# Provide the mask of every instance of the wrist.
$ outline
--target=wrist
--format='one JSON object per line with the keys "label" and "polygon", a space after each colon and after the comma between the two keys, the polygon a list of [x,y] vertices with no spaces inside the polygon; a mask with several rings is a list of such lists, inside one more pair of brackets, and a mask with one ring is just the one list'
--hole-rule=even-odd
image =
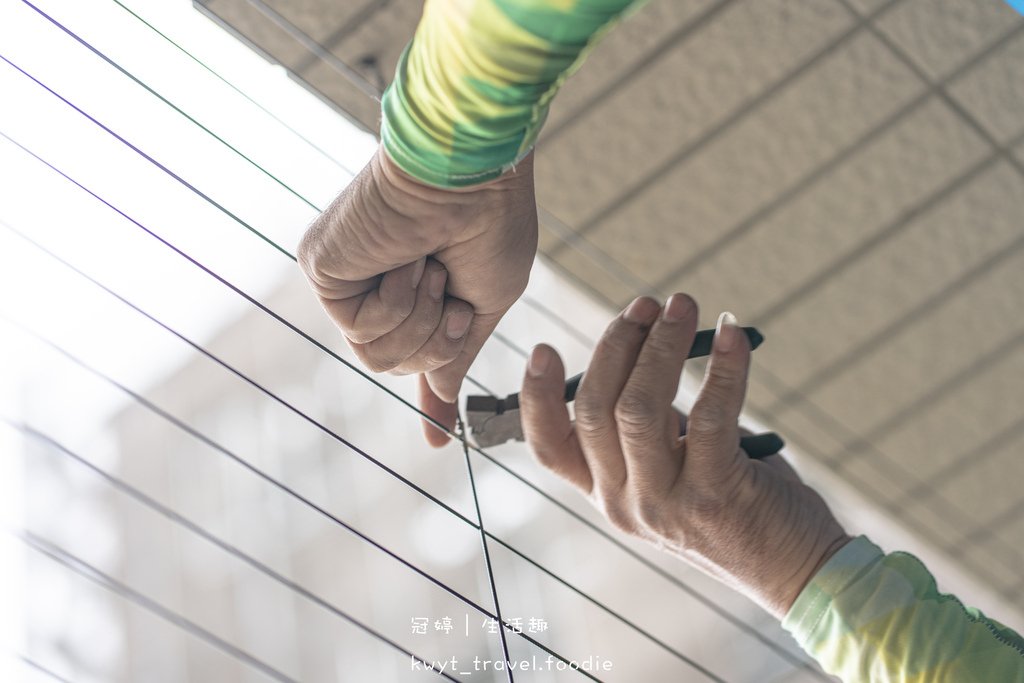
{"label": "wrist", "polygon": [[806,587],[828,561],[843,547],[853,539],[834,520],[819,535],[816,541],[800,562],[794,563],[796,567],[790,574],[790,578],[779,585],[769,598],[770,609],[780,620],[785,617]]}

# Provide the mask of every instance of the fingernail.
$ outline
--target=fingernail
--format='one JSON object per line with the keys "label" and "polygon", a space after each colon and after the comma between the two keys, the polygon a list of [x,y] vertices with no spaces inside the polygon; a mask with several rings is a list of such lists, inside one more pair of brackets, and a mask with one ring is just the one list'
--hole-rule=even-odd
{"label": "fingernail", "polygon": [[430,277],[428,288],[428,293],[435,302],[441,301],[444,295],[447,276],[447,270],[441,270],[433,273]]}
{"label": "fingernail", "polygon": [[449,315],[446,324],[446,334],[449,339],[454,340],[461,339],[466,333],[470,325],[472,318],[472,313],[468,311],[459,311]]}
{"label": "fingernail", "polygon": [[736,318],[731,312],[725,311],[719,316],[716,328],[716,332],[714,342],[715,349],[722,352],[727,352],[732,350],[736,345],[740,331],[738,327]]}
{"label": "fingernail", "polygon": [[693,301],[686,295],[677,293],[670,298],[665,307],[663,313],[664,320],[668,322],[679,322],[688,316],[692,311],[694,307]]}
{"label": "fingernail", "polygon": [[534,348],[528,361],[527,370],[528,375],[533,378],[539,378],[543,375],[550,363],[551,359],[551,352],[547,347],[539,345]]}
{"label": "fingernail", "polygon": [[623,315],[625,320],[638,324],[642,324],[650,322],[652,318],[652,308],[657,305],[650,299],[646,297],[639,297],[628,306]]}
{"label": "fingernail", "polygon": [[426,262],[426,256],[417,261],[412,274],[412,288],[415,289],[418,287],[424,273]]}

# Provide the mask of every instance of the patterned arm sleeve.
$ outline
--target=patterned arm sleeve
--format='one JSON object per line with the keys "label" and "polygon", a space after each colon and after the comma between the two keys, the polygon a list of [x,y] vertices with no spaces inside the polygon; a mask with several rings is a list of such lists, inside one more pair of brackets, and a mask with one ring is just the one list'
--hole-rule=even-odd
{"label": "patterned arm sleeve", "polygon": [[905,553],[885,554],[875,545],[862,536],[848,543],[823,566],[797,599],[783,623],[803,647],[827,671],[850,683],[1024,683],[1024,640],[1013,631],[960,602],[956,597],[939,593],[933,577],[916,557]]}
{"label": "patterned arm sleeve", "polygon": [[561,84],[582,62],[589,48],[629,9],[639,4],[636,0],[427,0],[416,34],[399,61],[394,80],[383,96],[382,142],[389,155],[407,173],[430,184],[449,188],[470,185],[498,177],[529,152],[544,121],[551,101]]}

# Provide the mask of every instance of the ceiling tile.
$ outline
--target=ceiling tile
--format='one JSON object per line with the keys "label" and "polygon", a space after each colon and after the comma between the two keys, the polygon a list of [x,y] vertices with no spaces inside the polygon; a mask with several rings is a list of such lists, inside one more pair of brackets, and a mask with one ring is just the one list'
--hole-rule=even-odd
{"label": "ceiling tile", "polygon": [[870,499],[881,505],[889,505],[901,501],[904,490],[905,482],[901,472],[885,460],[870,453],[851,454],[844,453],[830,457],[841,478]]}
{"label": "ceiling tile", "polygon": [[962,468],[959,475],[944,482],[937,490],[942,499],[956,506],[958,514],[963,516],[970,528],[975,528],[1004,513],[1018,502],[1022,482],[1024,478],[1024,458],[1020,457],[1024,449],[1024,433],[1016,439],[991,453],[979,454]]}
{"label": "ceiling tile", "polygon": [[610,96],[609,88],[622,87],[619,81],[636,74],[666,49],[672,49],[689,35],[691,31],[700,29],[693,23],[707,12],[725,8],[736,0],[701,0],[682,2],[671,0],[655,0],[646,4],[643,9],[628,16],[602,39],[590,53],[577,73],[567,80],[556,98],[541,138],[542,144],[564,126],[571,126],[580,115],[585,113],[595,99]]}
{"label": "ceiling tile", "polygon": [[862,14],[866,15],[877,10],[883,6],[889,4],[898,4],[899,0],[873,0],[850,0],[850,3],[858,9]]}
{"label": "ceiling tile", "polygon": [[997,38],[1021,23],[1021,17],[1004,2],[965,2],[961,0],[906,0],[877,19],[876,26],[897,43],[930,76],[937,79],[954,70]]}
{"label": "ceiling tile", "polygon": [[[961,552],[954,554],[954,558],[960,561],[968,568],[987,581],[992,589],[1001,592],[1011,591],[1017,586],[1021,576],[1019,560],[1017,565],[1012,564],[1012,560],[1006,556],[1006,550],[1011,547],[997,540],[991,540],[979,545],[966,546]],[[965,596],[965,601],[970,605],[970,599]]]}
{"label": "ceiling tile", "polygon": [[[1012,548],[1024,548],[1024,512],[1011,519],[1005,524],[992,530],[992,535],[988,542],[991,543],[999,543]],[[1024,577],[1018,568],[1017,574],[1018,580],[1018,587],[1023,587],[1020,580]]]}
{"label": "ceiling tile", "polygon": [[816,307],[812,316],[802,312],[808,301],[818,297],[828,279],[856,262],[860,252],[871,254],[868,245],[879,243],[899,225],[907,212],[936,193],[984,156],[984,144],[943,105],[933,100],[921,107],[830,174],[820,177],[811,187],[705,263],[697,271],[670,286],[696,292],[713,302],[742,302],[752,313],[752,319],[776,341],[763,351],[761,360],[789,385],[804,382],[828,360],[841,354],[848,338],[857,338],[865,321],[846,317],[846,311]]}
{"label": "ceiling tile", "polygon": [[261,51],[289,68],[304,59],[309,52],[285,31],[265,16],[257,11],[245,0],[208,0],[201,5],[207,11],[228,25]]}
{"label": "ceiling tile", "polygon": [[[833,0],[802,0],[797,12],[790,0],[746,0],[735,4],[699,32],[661,57],[601,106],[581,116],[578,122],[544,149],[538,160],[538,197],[542,203],[576,228],[607,210],[623,192],[629,192],[648,177],[660,175],[659,167],[728,117],[742,111],[747,104],[825,46],[851,22],[848,13]],[[572,191],[566,191],[565,178],[573,178]]]}
{"label": "ceiling tile", "polygon": [[[315,40],[324,44],[338,29],[346,27],[352,20],[358,18],[367,8],[378,7],[388,4],[393,0],[347,0],[343,2],[325,2],[321,0],[262,0],[271,8],[286,18],[298,28]],[[406,4],[414,4],[404,0],[397,0]]]}
{"label": "ceiling tile", "polygon": [[624,265],[659,281],[675,282],[673,273],[700,256],[701,250],[749,221],[762,208],[795,185],[811,182],[819,169],[923,90],[923,85],[871,35],[861,33],[731,129],[632,197],[630,204],[599,225],[586,237],[607,251],[619,239],[614,233],[625,232],[635,237],[642,247],[622,254]]}
{"label": "ceiling tile", "polygon": [[[356,68],[371,81],[382,79],[385,84],[391,82],[400,55],[412,38],[422,12],[422,2],[409,0],[394,0],[375,13],[353,33],[330,51],[350,66]],[[375,59],[375,64],[371,67],[363,67],[359,65],[367,58]]]}
{"label": "ceiling tile", "polygon": [[589,258],[579,251],[572,248],[567,248],[559,252],[552,260],[554,264],[582,282],[585,287],[617,309],[622,307],[637,295],[636,288],[632,287],[610,274],[593,259]]}
{"label": "ceiling tile", "polygon": [[[997,356],[997,362],[975,374],[960,386],[945,392],[923,412],[907,417],[893,432],[875,442],[875,447],[920,477],[927,477],[989,437],[1020,419],[1020,406],[1024,404],[1024,384],[1019,379],[1024,376],[1024,339],[1015,348]],[[972,338],[983,337],[996,318],[989,318],[991,324],[970,329]],[[962,347],[965,355],[972,356],[972,340],[967,340]],[[1019,312],[1020,292],[1007,296],[1015,302]],[[961,321],[950,320],[950,327],[959,326]]]}
{"label": "ceiling tile", "polygon": [[300,76],[309,86],[334,103],[348,116],[370,130],[377,131],[379,126],[380,104],[354,88],[348,80],[326,61],[316,60]]}
{"label": "ceiling tile", "polygon": [[[807,303],[775,323],[791,334],[804,338],[807,345],[821,346],[811,354],[824,362],[805,365],[795,388],[821,408],[842,418],[853,430],[868,430],[978,356],[996,347],[1021,326],[1012,317],[988,321],[998,303],[1008,315],[1024,291],[1024,238],[1013,212],[1024,192],[1024,179],[1006,164],[998,164],[914,223],[875,252],[824,285]],[[987,325],[991,333],[975,340],[976,328]],[[819,333],[824,326],[835,328],[835,335]],[[964,353],[964,344],[972,344],[972,354]],[[965,224],[976,226],[969,233],[963,230]],[[985,302],[991,307],[982,309],[977,303]],[[871,400],[882,395],[886,401]]]}
{"label": "ceiling tile", "polygon": [[1024,108],[1024,88],[1013,86],[1020,83],[1021,68],[1024,63],[1024,31],[1003,47],[956,81],[950,90],[952,96],[972,115],[1001,143],[1007,143],[1024,131],[1024,117],[1020,116]]}

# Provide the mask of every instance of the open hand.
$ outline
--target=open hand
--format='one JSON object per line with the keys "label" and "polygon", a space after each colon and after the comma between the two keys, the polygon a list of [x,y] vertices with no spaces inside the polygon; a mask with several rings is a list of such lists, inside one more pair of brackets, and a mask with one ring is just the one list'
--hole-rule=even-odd
{"label": "open hand", "polygon": [[651,298],[639,298],[611,323],[598,345],[575,398],[575,423],[571,422],[564,399],[565,369],[557,354],[547,345],[534,348],[519,399],[525,435],[539,461],[580,489],[618,528],[669,550],[750,597],[781,619],[818,568],[849,539],[819,495],[803,483],[780,455],[752,461],[741,449],[738,420],[744,399],[750,356],[749,342],[730,314],[722,314],[704,382],[687,419],[685,436],[680,437],[680,415],[672,406],[682,369],[696,331],[698,316],[695,301],[683,294],[675,294],[663,309]]}

